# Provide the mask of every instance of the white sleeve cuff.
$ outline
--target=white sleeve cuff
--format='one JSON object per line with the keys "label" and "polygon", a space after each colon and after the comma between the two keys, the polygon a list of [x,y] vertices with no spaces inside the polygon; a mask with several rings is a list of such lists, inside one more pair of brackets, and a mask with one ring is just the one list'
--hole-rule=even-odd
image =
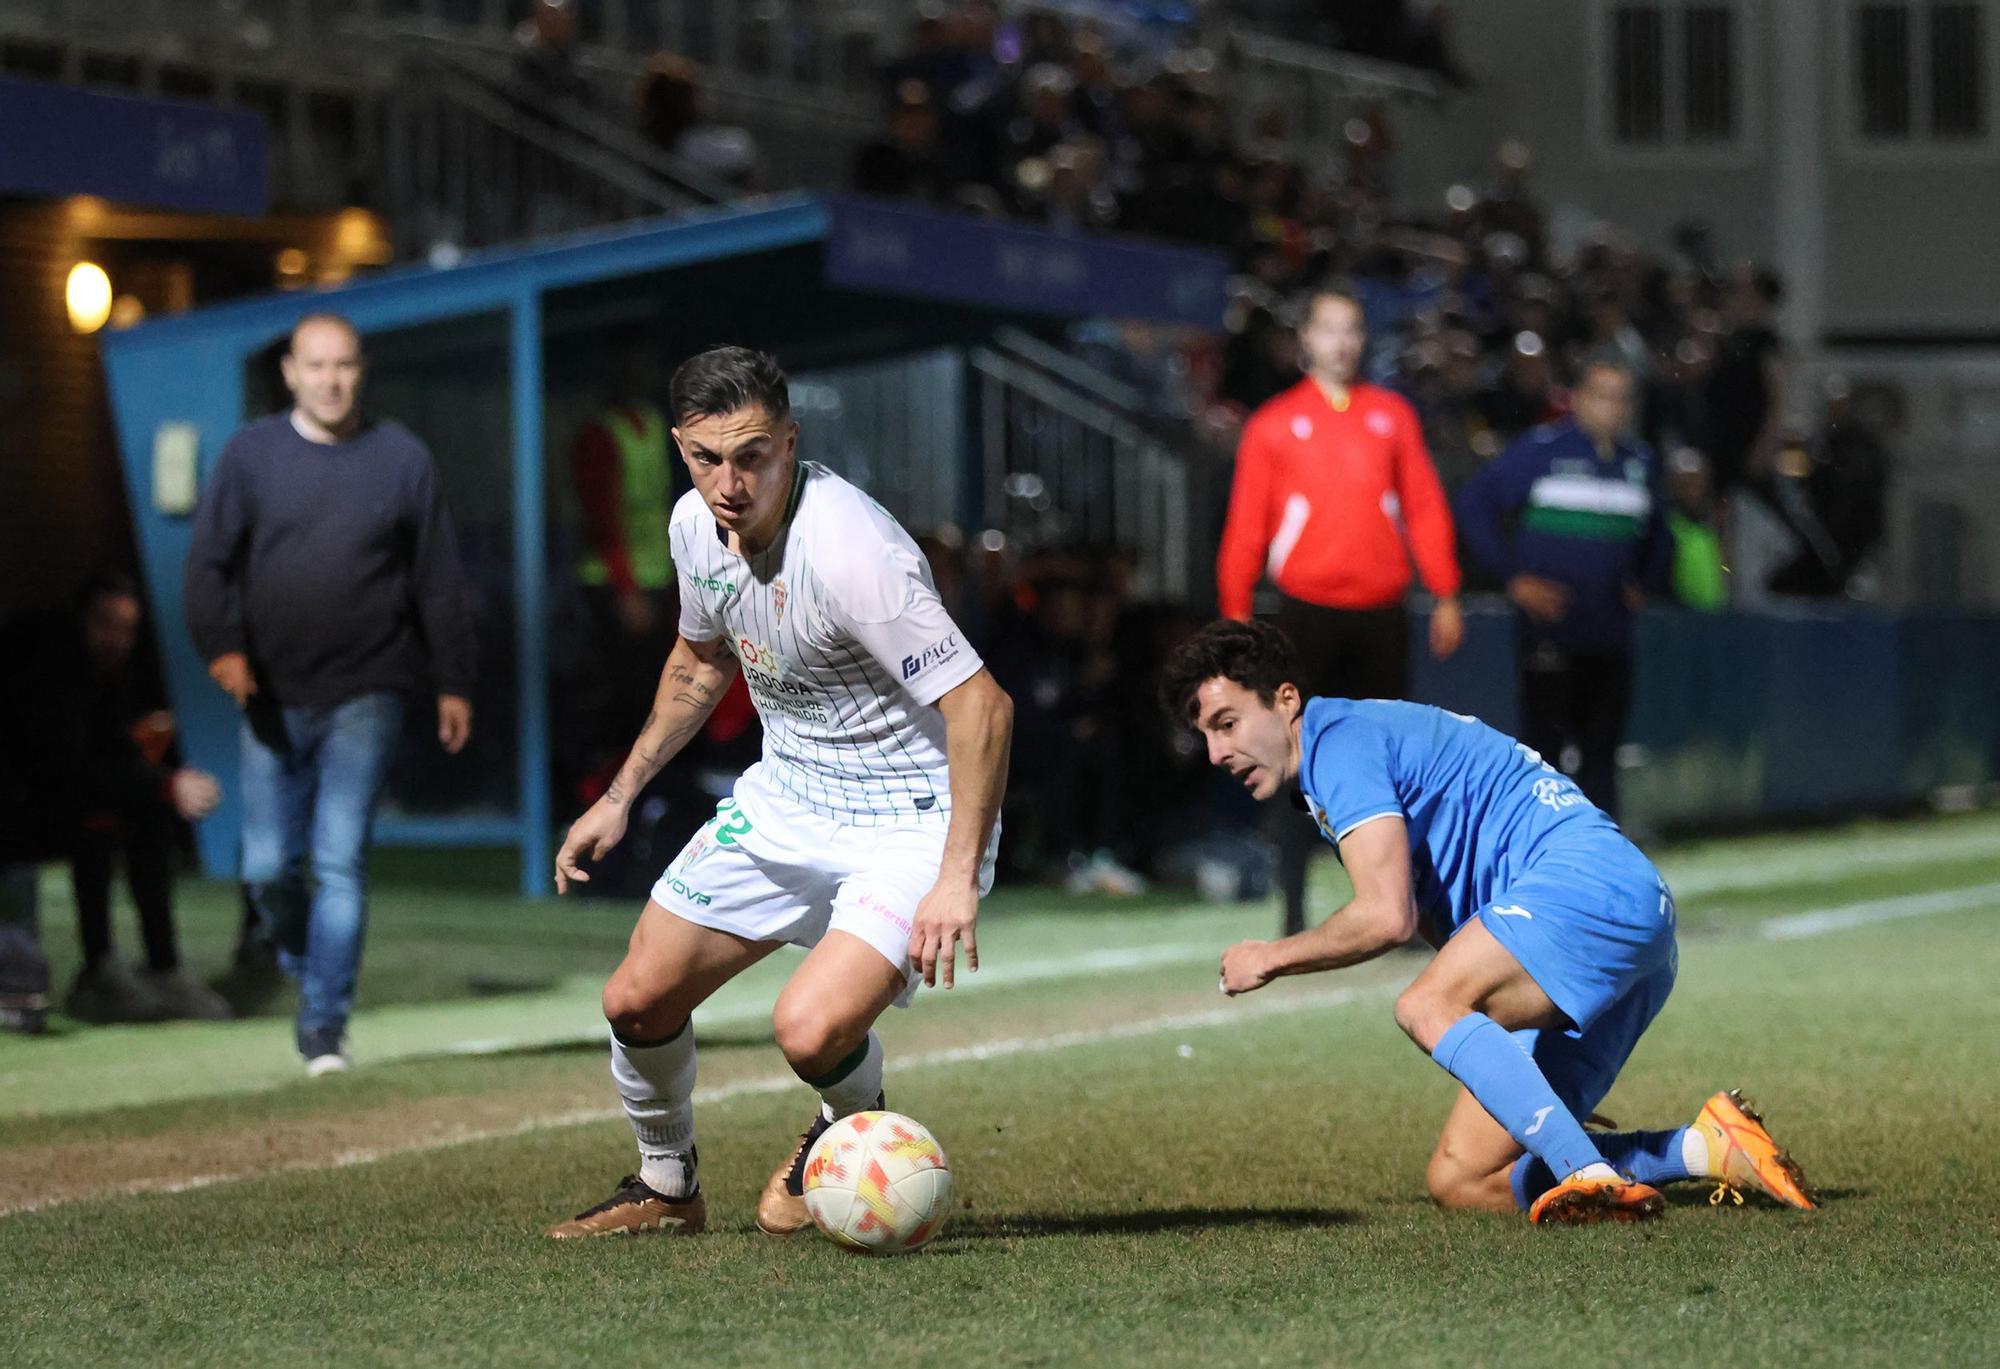
{"label": "white sleeve cuff", "polygon": [[1387,818],[1401,818],[1405,816],[1400,810],[1386,810],[1357,819],[1336,833],[1336,840],[1341,840],[1353,832],[1370,823]]}

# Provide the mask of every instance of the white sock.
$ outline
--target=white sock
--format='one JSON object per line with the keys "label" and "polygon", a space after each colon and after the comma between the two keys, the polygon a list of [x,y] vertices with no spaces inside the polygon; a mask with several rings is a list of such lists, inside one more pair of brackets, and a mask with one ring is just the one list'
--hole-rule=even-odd
{"label": "white sock", "polygon": [[612,1033],[611,1072],[639,1147],[642,1181],[669,1198],[686,1198],[695,1187],[694,1158],[695,1131],[692,1101],[696,1070],[695,1041],[690,1022],[665,1042],[633,1046]]}
{"label": "white sock", "polygon": [[1596,1161],[1585,1166],[1568,1177],[1605,1181],[1622,1182],[1624,1178],[1606,1162]]}
{"label": "white sock", "polygon": [[1691,1177],[1705,1177],[1709,1175],[1709,1150],[1706,1136],[1694,1126],[1683,1128],[1681,1143],[1683,1163]]}
{"label": "white sock", "polygon": [[884,1051],[877,1035],[871,1030],[860,1047],[837,1068],[835,1076],[811,1082],[823,1099],[822,1114],[829,1122],[873,1108],[882,1091]]}

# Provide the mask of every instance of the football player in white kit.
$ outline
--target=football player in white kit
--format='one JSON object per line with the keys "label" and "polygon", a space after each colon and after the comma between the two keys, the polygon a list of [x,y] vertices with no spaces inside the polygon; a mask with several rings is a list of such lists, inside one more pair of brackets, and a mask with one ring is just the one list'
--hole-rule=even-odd
{"label": "football player in white kit", "polygon": [[783,1236],[809,1225],[800,1185],[807,1149],[833,1119],[881,1105],[882,1049],[872,1025],[886,1007],[908,1003],[919,981],[952,987],[959,943],[975,970],[977,901],[990,887],[1013,707],[942,605],[918,547],[880,505],[823,466],[798,460],[785,376],[770,355],[729,346],[692,357],[672,378],[673,435],[696,488],[676,503],[669,531],[681,592],[680,630],[640,736],[612,786],[570,829],[555,862],[558,892],[589,878],[578,862],[604,856],[625,834],[629,803],[700,728],[740,668],[764,726],[763,754],[659,879],[602,997],[611,1032],[612,1074],[638,1142],[641,1166],[604,1202],[549,1230],[559,1239],[647,1230],[698,1234],[707,1218],[695,1168],[693,1010],[721,985],[788,942],[811,948],[775,1001],[775,1038],[796,1074],[819,1093],[823,1107],[759,1198],[757,1226]]}

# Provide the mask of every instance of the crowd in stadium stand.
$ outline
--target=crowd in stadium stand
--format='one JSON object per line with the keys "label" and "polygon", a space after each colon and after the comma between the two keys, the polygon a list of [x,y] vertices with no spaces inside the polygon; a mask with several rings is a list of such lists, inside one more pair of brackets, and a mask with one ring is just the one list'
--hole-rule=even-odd
{"label": "crowd in stadium stand", "polygon": [[[1399,390],[1417,406],[1439,474],[1453,490],[1523,430],[1563,414],[1579,359],[1608,351],[1627,360],[1641,387],[1637,428],[1670,462],[1682,517],[1709,524],[1740,489],[1752,488],[1804,548],[1772,585],[1785,593],[1841,594],[1880,538],[1888,468],[1881,443],[1841,389],[1831,390],[1813,427],[1785,429],[1783,346],[1771,319],[1783,289],[1774,274],[1722,260],[1699,221],[1677,227],[1671,257],[1647,257],[1612,227],[1558,231],[1532,189],[1532,151],[1517,141],[1500,146],[1488,183],[1454,185],[1432,215],[1400,220],[1389,209],[1394,115],[1381,105],[1356,110],[1335,164],[1290,155],[1278,111],[1233,108],[1203,47],[1171,47],[1042,10],[1003,26],[995,6],[976,0],[916,21],[906,53],[885,70],[886,132],[856,155],[853,188],[1081,230],[1112,229],[1221,248],[1237,268],[1225,342],[1168,337],[1147,328],[1097,329],[1081,339],[1097,360],[1155,396],[1164,413],[1194,420],[1225,450],[1246,413],[1297,380],[1297,305],[1306,286],[1342,280],[1364,300],[1372,340],[1363,377]],[[1444,42],[1444,7],[1379,5],[1380,31],[1333,3],[1271,14],[1303,33],[1343,34],[1346,47],[1426,65],[1462,81]]]}
{"label": "crowd in stadium stand", "polygon": [[[1585,359],[1618,358],[1636,381],[1636,430],[1662,455],[1675,549],[1671,596],[1691,608],[1716,609],[1728,599],[1720,526],[1746,490],[1801,548],[1760,590],[1809,595],[1842,594],[1882,537],[1888,467],[1884,445],[1841,386],[1828,386],[1814,425],[1788,429],[1785,363],[1773,316],[1783,288],[1772,273],[1724,261],[1699,221],[1677,226],[1670,256],[1646,256],[1613,227],[1560,224],[1534,192],[1531,148],[1503,143],[1484,182],[1455,185],[1430,214],[1400,218],[1390,211],[1395,115],[1383,105],[1356,108],[1339,149],[1294,156],[1277,111],[1233,107],[1205,49],[1042,11],[1005,25],[995,6],[976,0],[916,21],[906,53],[885,70],[886,131],[856,155],[851,180],[857,191],[1036,221],[1067,231],[1117,230],[1222,249],[1234,266],[1227,335],[1220,340],[1143,325],[1092,323],[1071,336],[1077,350],[1150,397],[1159,418],[1185,423],[1220,462],[1229,460],[1249,412],[1299,381],[1299,313],[1313,286],[1337,282],[1363,302],[1370,338],[1360,378],[1398,390],[1416,407],[1433,462],[1454,494],[1526,430],[1565,417]],[[985,577],[984,647],[1021,704],[1013,846],[1039,874],[1067,865],[1072,886],[1124,892],[1176,845],[1144,839],[1095,798],[1090,777],[1138,755],[1159,760],[1160,819],[1200,798],[1198,777],[1176,795],[1168,739],[1134,734],[1151,708],[1114,695],[1118,680],[1143,679],[1179,624],[1133,605],[1101,550],[1039,547]],[[1263,15],[1299,33],[1466,81],[1444,42],[1444,7],[1328,4]],[[1474,556],[1463,558],[1474,588],[1498,588]],[[1370,9],[1381,24],[1348,22]]]}

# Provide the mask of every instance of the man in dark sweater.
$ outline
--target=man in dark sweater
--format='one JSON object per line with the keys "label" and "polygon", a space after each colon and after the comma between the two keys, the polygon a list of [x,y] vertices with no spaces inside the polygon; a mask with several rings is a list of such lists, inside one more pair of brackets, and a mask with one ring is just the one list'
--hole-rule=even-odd
{"label": "man in dark sweater", "polygon": [[1664,525],[1665,500],[1657,461],[1650,447],[1630,435],[1635,380],[1621,359],[1606,352],[1584,363],[1573,392],[1573,416],[1525,431],[1460,490],[1457,524],[1468,547],[1503,582],[1518,611],[1521,662],[1520,739],[1555,764],[1572,744],[1577,754],[1573,777],[1587,799],[1617,818],[1615,752],[1622,738],[1631,693],[1632,614],[1646,596],[1666,589],[1672,545]]}
{"label": "man in dark sweater", "polygon": [[322,312],[298,323],[281,366],[295,404],[289,412],[252,423],[231,438],[210,475],[195,515],[185,583],[186,614],[196,647],[210,663],[210,675],[242,711],[243,876],[279,949],[280,963],[301,985],[297,1046],[313,1075],[345,1068],[344,1038],[361,957],[365,917],[363,858],[373,815],[401,728],[405,698],[434,681],[440,745],[455,755],[470,737],[474,646],[463,573],[433,462],[421,442],[399,423],[363,421],[358,407],[363,370],[359,335],[345,319]]}

